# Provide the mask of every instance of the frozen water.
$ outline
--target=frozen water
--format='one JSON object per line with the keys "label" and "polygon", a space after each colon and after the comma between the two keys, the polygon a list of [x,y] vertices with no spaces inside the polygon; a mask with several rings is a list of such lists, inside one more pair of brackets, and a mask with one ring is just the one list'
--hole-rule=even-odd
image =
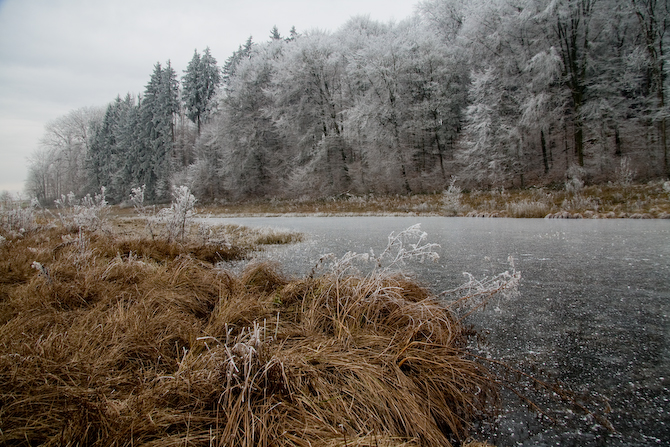
{"label": "frozen water", "polygon": [[320,255],[331,252],[339,257],[348,251],[365,252],[372,248],[377,252],[385,246],[388,235],[420,222],[430,241],[440,243],[438,264],[409,265],[418,280],[437,292],[450,289],[464,281],[462,272],[467,271],[478,277],[496,274],[509,268],[507,257],[511,255],[522,274],[521,296],[509,301],[502,301],[475,315],[469,321],[487,337],[481,352],[526,369],[559,379],[575,392],[598,397],[595,407],[606,411],[605,399],[611,408],[607,416],[618,433],[610,433],[594,420],[565,404],[546,402],[558,424],[541,422],[512,396],[507,396],[502,414],[494,426],[481,428],[494,444],[531,446],[562,445],[654,446],[670,444],[670,222],[659,220],[579,220],[439,218],[433,217],[294,217],[290,218],[237,218],[224,221],[251,226],[275,226],[307,233],[306,241],[295,245],[269,248],[262,256],[279,260],[287,274],[302,275],[311,270]]}

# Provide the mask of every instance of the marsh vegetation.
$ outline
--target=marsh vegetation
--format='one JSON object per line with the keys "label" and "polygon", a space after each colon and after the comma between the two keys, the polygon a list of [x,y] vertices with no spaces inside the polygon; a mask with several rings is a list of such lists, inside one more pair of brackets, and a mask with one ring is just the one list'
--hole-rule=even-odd
{"label": "marsh vegetation", "polygon": [[611,184],[586,186],[582,185],[578,188],[567,188],[563,185],[551,188],[464,190],[453,184],[441,193],[405,195],[363,195],[345,194],[325,199],[285,200],[263,200],[235,202],[207,206],[207,211],[213,215],[260,216],[287,215],[408,215],[490,217],[536,218],[552,217],[565,218],[670,218],[670,182],[655,181],[647,184]]}

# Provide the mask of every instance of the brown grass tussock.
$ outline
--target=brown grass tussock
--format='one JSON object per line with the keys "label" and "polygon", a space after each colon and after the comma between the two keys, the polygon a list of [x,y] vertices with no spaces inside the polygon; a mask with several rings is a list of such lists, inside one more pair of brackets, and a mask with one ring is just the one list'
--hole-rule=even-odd
{"label": "brown grass tussock", "polygon": [[100,233],[76,234],[53,228],[5,240],[0,248],[0,443],[4,445],[173,446],[182,445],[273,446],[354,445],[359,446],[456,445],[466,441],[472,421],[485,415],[496,401],[496,388],[483,367],[462,354],[467,333],[454,315],[426,291],[400,277],[379,274],[366,277],[331,275],[289,281],[268,264],[255,264],[237,277],[213,265],[220,257],[239,257],[242,252],[155,241],[123,239]]}

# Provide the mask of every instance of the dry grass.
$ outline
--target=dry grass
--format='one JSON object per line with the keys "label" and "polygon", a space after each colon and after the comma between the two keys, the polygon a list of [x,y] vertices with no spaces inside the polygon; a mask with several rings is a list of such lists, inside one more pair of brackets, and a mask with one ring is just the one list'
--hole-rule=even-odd
{"label": "dry grass", "polygon": [[0,248],[0,445],[162,445],[302,446],[315,445],[395,446],[457,444],[466,441],[472,422],[496,407],[496,385],[482,366],[464,354],[467,333],[454,314],[423,289],[399,276],[377,275],[366,277],[331,275],[289,281],[267,264],[253,265],[237,277],[212,265],[221,257],[242,257],[246,249],[201,242],[170,243],[108,233],[71,233],[54,227],[7,238]]}
{"label": "dry grass", "polygon": [[218,230],[219,231],[241,244],[254,246],[263,245],[279,245],[297,243],[304,240],[304,235],[300,233],[269,227],[252,228],[244,226],[230,224],[219,227]]}
{"label": "dry grass", "polygon": [[577,193],[565,191],[562,185],[558,188],[533,188],[518,190],[459,191],[455,194],[440,193],[400,196],[367,195],[363,196],[343,195],[337,197],[317,200],[262,200],[208,207],[208,211],[216,215],[258,215],[267,216],[291,214],[300,215],[391,215],[415,214],[420,215],[542,218],[552,214],[558,217],[625,218],[670,218],[670,193],[664,189],[663,181],[644,184],[611,184],[587,186]]}

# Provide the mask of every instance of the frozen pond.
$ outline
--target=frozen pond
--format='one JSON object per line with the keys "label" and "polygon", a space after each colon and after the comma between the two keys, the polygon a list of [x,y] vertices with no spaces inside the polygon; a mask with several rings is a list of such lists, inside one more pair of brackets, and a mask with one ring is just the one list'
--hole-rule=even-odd
{"label": "frozen pond", "polygon": [[494,427],[489,441],[499,445],[591,445],[595,446],[670,445],[670,221],[603,220],[486,219],[422,217],[217,218],[220,222],[298,230],[307,234],[306,242],[286,247],[274,247],[261,255],[280,261],[286,273],[299,276],[309,271],[321,254],[332,252],[339,256],[348,251],[365,252],[372,248],[377,252],[385,246],[389,232],[400,231],[416,223],[429,234],[429,241],[441,244],[439,263],[408,266],[422,283],[436,292],[452,288],[465,280],[461,273],[467,271],[478,277],[509,270],[508,256],[513,256],[517,268],[522,274],[521,296],[492,306],[472,317],[469,321],[488,336],[483,349],[493,357],[524,367],[531,364],[566,383],[573,391],[595,395],[608,400],[611,411],[607,416],[617,431],[610,434],[594,421],[565,405],[555,404],[551,414],[561,423],[541,423],[512,396],[507,396],[503,414]]}

